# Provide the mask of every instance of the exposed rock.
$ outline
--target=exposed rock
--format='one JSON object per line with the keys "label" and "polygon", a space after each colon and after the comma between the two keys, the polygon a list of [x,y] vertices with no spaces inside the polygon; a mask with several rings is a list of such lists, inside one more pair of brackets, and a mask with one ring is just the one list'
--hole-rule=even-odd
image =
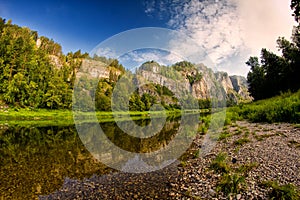
{"label": "exposed rock", "polygon": [[109,69],[104,63],[97,61],[85,59],[82,64],[81,72],[87,73],[88,74],[94,78],[109,78],[110,69],[109,71]]}
{"label": "exposed rock", "polygon": [[216,72],[215,75],[216,79],[222,86],[227,94],[229,93],[229,91],[234,89],[231,80],[226,72]]}
{"label": "exposed rock", "polygon": [[234,75],[229,77],[232,83],[233,87],[233,88],[237,93],[237,94],[241,96],[242,99],[250,100],[254,100],[253,99],[250,95],[249,91],[248,90],[248,83],[245,77],[241,76]]}
{"label": "exposed rock", "polygon": [[58,56],[54,55],[49,55],[50,62],[55,66],[59,68],[61,68],[63,66],[62,62]]}
{"label": "exposed rock", "polygon": [[[175,69],[170,67],[169,72],[166,72],[166,67],[162,66],[155,62],[146,62],[137,71],[140,76],[145,79],[141,82],[149,81],[153,83],[162,85],[168,88],[176,94],[182,94],[183,91],[187,91],[192,94],[192,96],[198,99],[225,99],[232,102],[237,103],[244,101],[248,101],[252,100],[249,94],[248,89],[248,85],[245,77],[239,76],[230,76],[225,72],[214,72],[209,68],[202,64],[195,65],[192,67],[183,67],[179,69]],[[201,79],[190,83],[188,77],[196,77],[200,72],[202,76]]]}
{"label": "exposed rock", "polygon": [[[159,65],[157,62],[151,61],[143,64],[136,70],[137,78],[136,82],[139,86],[141,94],[146,92],[152,95],[156,93],[152,89],[144,85],[158,84],[166,87],[174,93],[177,98],[190,94],[197,99],[216,99],[236,103],[252,100],[249,94],[246,78],[239,76],[230,76],[225,72],[216,72],[202,64],[193,65],[192,63],[183,63],[181,67],[180,64],[167,67]],[[111,73],[118,75],[122,73],[115,69],[108,67],[102,62],[87,59],[83,61],[81,70],[77,74],[87,74],[94,78],[103,78],[108,79]]]}

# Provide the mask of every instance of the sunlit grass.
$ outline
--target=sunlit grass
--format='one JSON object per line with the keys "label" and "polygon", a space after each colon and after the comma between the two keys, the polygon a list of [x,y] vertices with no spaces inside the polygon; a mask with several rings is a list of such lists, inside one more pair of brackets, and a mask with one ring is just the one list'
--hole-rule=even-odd
{"label": "sunlit grass", "polygon": [[253,122],[266,122],[270,123],[281,122],[300,123],[300,89],[297,93],[292,93],[288,92],[278,96],[268,99],[262,100],[247,104],[241,104],[238,106],[232,107],[227,110],[227,113],[231,113],[235,119],[247,119]]}

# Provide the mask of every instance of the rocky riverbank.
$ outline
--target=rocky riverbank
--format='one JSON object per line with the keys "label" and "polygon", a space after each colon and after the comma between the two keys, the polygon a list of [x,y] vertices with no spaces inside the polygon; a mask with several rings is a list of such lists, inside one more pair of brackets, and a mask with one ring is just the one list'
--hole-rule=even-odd
{"label": "rocky riverbank", "polygon": [[[270,188],[266,187],[261,184],[265,181],[277,181],[280,185],[291,183],[300,189],[300,129],[290,124],[266,124],[250,123],[243,121],[224,128],[221,136],[222,140],[215,146],[211,153],[206,156],[188,160],[185,167],[179,169],[183,175],[179,181],[177,187],[179,192],[177,194],[178,199],[185,198],[186,194],[193,199],[246,199],[268,199]],[[241,188],[237,194],[230,196],[226,195],[221,192],[217,193],[217,186],[220,182],[222,178],[222,173],[218,173],[211,169],[211,164],[215,158],[221,152],[227,153],[227,163],[232,171],[239,171],[236,169],[245,169],[241,176],[245,178],[244,188]],[[201,137],[199,137],[197,144],[201,143]]]}
{"label": "rocky riverbank", "polygon": [[[239,199],[269,199],[269,193],[271,189],[262,183],[265,181],[276,181],[281,185],[291,183],[300,189],[300,128],[294,125],[284,123],[272,124],[266,124],[250,123],[242,121],[223,128],[220,138],[216,145],[210,153],[204,156],[197,152],[201,147],[203,136],[198,136],[195,140],[191,148],[191,158],[181,162],[181,164],[175,163],[162,170],[143,174],[114,173],[102,176],[95,176],[82,181],[67,179],[60,190],[48,196],[41,196],[40,199]],[[223,161],[225,173],[214,168],[212,164],[221,152],[226,155]],[[228,188],[236,187],[235,194],[230,195],[226,194],[226,183],[234,182],[238,183]],[[236,177],[231,180],[229,177]],[[226,176],[228,180],[224,182]]]}

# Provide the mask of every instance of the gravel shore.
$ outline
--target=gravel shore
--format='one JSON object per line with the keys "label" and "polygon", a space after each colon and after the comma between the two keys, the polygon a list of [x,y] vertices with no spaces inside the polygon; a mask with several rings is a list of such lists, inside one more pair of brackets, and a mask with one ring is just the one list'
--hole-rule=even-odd
{"label": "gravel shore", "polygon": [[[203,137],[199,135],[195,140],[190,150],[192,157],[180,163],[176,162],[164,169],[153,172],[142,174],[114,173],[101,176],[94,176],[82,181],[67,179],[61,189],[52,194],[45,196],[40,196],[40,199],[217,199],[236,199],[240,200],[257,199],[268,199],[268,188],[261,185],[262,181],[275,180],[280,184],[285,184],[292,183],[300,190],[300,128],[293,125],[285,123],[271,124],[251,123],[244,121],[240,121],[224,128],[223,132],[229,133],[229,136],[217,142],[213,149],[209,154],[202,156],[195,153],[201,148]],[[245,174],[245,185],[243,189],[236,194],[229,196],[217,191],[217,186],[220,181],[222,174],[218,173],[210,168],[211,163],[220,152],[225,152],[228,156],[228,164],[233,170],[243,165],[252,164],[255,166]]]}

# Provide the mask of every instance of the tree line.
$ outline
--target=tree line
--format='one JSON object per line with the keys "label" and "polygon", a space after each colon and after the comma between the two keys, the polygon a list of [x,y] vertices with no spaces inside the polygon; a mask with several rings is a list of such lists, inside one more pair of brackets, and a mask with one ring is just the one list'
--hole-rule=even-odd
{"label": "tree line", "polygon": [[[91,58],[87,53],[83,53],[79,50],[75,52],[63,53],[61,45],[46,37],[42,36],[26,27],[21,27],[12,23],[11,20],[0,19],[0,105],[6,104],[15,108],[25,108],[36,109],[40,108],[53,109],[70,109],[75,105],[87,110],[95,109],[99,111],[110,111],[112,108],[111,101],[114,89],[119,79],[125,72],[131,76],[137,75],[127,70],[121,65],[117,59],[106,58],[95,55]],[[146,87],[146,91],[150,91],[150,93],[144,92],[137,90],[132,94],[127,102],[130,111],[148,111],[153,105],[158,104],[169,110],[180,109],[180,101],[175,97],[174,93],[164,86],[153,84]],[[107,66],[110,71],[109,77],[100,79],[87,76],[83,76],[76,80],[76,75],[80,68],[84,59],[91,59],[102,63]],[[194,69],[194,64],[183,60],[182,62],[176,63],[170,67],[162,66],[159,69],[162,75],[177,80],[181,77],[180,71]],[[187,96],[187,100],[189,108],[210,108],[212,104],[212,100],[206,99],[196,99],[191,96]],[[202,80],[202,74],[197,72],[186,77],[191,85],[196,82]],[[80,84],[78,88],[88,88],[73,102],[72,98],[76,84]],[[87,94],[95,100],[90,103],[84,92],[89,91],[92,85],[96,85],[96,89],[89,94]],[[142,64],[141,69],[147,69],[155,64],[154,60]]]}
{"label": "tree line", "polygon": [[[90,58],[87,53],[82,53],[80,50],[63,54],[61,45],[48,38],[43,36],[39,36],[37,32],[33,31],[26,27],[21,27],[12,23],[10,19],[7,21],[0,17],[0,104],[7,104],[14,107],[27,108],[72,109],[72,98],[76,73],[79,69],[84,58]],[[116,59],[109,59],[95,55],[92,59],[103,62],[111,67],[124,73],[125,69]],[[109,84],[112,86],[117,79],[114,74],[110,74]]]}
{"label": "tree line", "polygon": [[264,48],[261,50],[261,54],[260,61],[258,57],[250,57],[246,64],[250,67],[250,71],[247,76],[247,78],[249,85],[249,91],[255,100],[263,99],[278,95],[282,92],[288,91],[295,92],[300,89],[300,83],[299,79],[300,75],[300,0],[291,0],[291,8],[293,11],[293,15],[298,25],[293,28],[292,36],[290,41],[280,36],[277,41],[278,48],[281,52],[281,57],[272,52]]}
{"label": "tree line", "polygon": [[[12,23],[9,19],[6,23],[5,19],[0,18],[0,101],[13,106],[19,107],[46,108],[60,109],[71,108],[73,83],[75,79],[75,72],[81,63],[81,59],[87,56],[87,54],[82,54],[80,50],[74,53],[71,52],[66,55],[63,54],[61,46],[53,41],[45,37],[39,37],[37,32],[33,31],[26,27],[21,27]],[[54,65],[55,61],[58,66]]]}

